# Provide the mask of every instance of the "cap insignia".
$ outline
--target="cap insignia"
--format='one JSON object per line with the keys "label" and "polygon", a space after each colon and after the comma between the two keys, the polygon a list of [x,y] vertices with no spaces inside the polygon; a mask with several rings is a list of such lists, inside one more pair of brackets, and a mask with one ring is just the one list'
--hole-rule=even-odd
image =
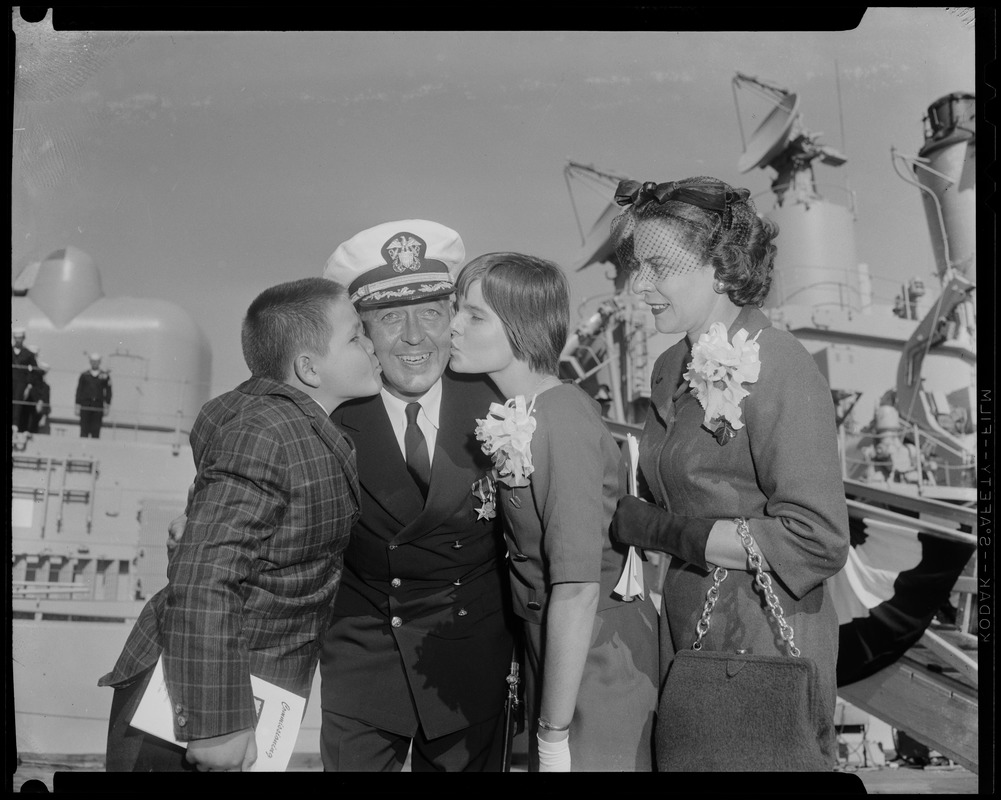
{"label": "cap insignia", "polygon": [[402,235],[391,241],[386,247],[386,251],[392,258],[392,266],[395,271],[402,273],[408,270],[417,271],[422,268],[421,253],[424,244],[419,240],[411,236]]}

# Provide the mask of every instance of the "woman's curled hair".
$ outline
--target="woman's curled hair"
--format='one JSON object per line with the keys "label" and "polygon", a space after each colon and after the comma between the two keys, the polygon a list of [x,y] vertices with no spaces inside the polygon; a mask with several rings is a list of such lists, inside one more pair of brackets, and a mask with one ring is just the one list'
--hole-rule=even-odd
{"label": "woman's curled hair", "polygon": [[628,270],[639,268],[635,256],[637,225],[648,220],[660,220],[666,227],[663,234],[645,235],[646,247],[660,239],[669,253],[672,240],[685,247],[704,264],[713,266],[715,278],[724,284],[726,294],[735,305],[761,305],[769,292],[776,249],[774,242],[779,230],[775,222],[759,217],[747,189],[736,189],[716,178],[700,176],[665,184],[646,183],[637,193],[616,200],[630,206],[612,222],[612,232],[621,267]]}
{"label": "woman's curled hair", "polygon": [[749,221],[749,231],[743,243],[733,243],[732,231],[723,231],[718,243],[713,246],[707,255],[714,268],[716,278],[726,287],[725,291],[731,302],[738,306],[754,305],[761,306],[767,296],[771,286],[774,261],[777,250],[774,240],[778,234],[778,227],[775,223],[752,212]]}

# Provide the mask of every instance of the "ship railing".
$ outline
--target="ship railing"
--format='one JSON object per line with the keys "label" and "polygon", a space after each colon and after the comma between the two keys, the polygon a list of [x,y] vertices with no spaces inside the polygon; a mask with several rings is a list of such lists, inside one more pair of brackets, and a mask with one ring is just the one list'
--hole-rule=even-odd
{"label": "ship railing", "polygon": [[[902,304],[906,296],[899,281],[881,276],[869,274],[869,280],[871,287],[869,301],[869,307],[881,307],[889,309],[896,309],[903,308]],[[917,306],[913,310],[908,310],[907,318],[919,319]],[[924,303],[920,303],[920,307],[924,309]],[[900,316],[895,311],[894,316]],[[862,305],[863,310],[868,306]]]}
{"label": "ship railing", "polygon": [[908,285],[878,276],[868,275],[869,288],[865,291],[859,286],[853,285],[852,278],[841,268],[811,267],[811,273],[826,273],[829,278],[795,286],[790,293],[784,294],[780,275],[773,285],[772,292],[769,296],[770,308],[778,308],[784,305],[803,305],[799,297],[808,296],[830,297],[836,290],[837,300],[830,299],[821,301],[811,299],[808,305],[815,309],[830,308],[864,314],[873,309],[880,308],[891,311],[895,317],[913,320],[921,320],[934,305],[936,295],[930,291],[914,296]]}
{"label": "ship railing", "polygon": [[[117,440],[140,441],[151,433],[165,435],[176,447],[185,444],[196,417],[177,409],[176,414],[135,411],[119,411],[113,409],[103,417],[100,435]],[[78,408],[88,410],[86,406],[52,404],[48,416],[32,430],[26,433],[65,436],[75,429],[79,429],[80,419],[76,412]],[[35,405],[25,402],[21,405]]]}
{"label": "ship railing", "polygon": [[[796,303],[797,296],[812,291],[830,294],[831,286],[838,290],[838,301],[810,302],[811,306],[818,309],[828,307],[865,314],[875,309],[890,311],[894,317],[915,321],[922,319],[932,308],[942,289],[941,283],[915,295],[911,285],[870,273],[867,277],[869,287],[866,292],[859,286],[852,285],[850,279],[841,279],[846,272],[842,269],[813,267],[813,272],[824,271],[837,274],[839,279],[816,282],[796,287],[795,291],[781,299],[777,306]],[[773,302],[779,295],[773,287]]]}
{"label": "ship railing", "polygon": [[11,581],[12,597],[17,598],[51,599],[71,596],[86,595],[91,592],[91,587],[85,584],[68,582],[38,581]]}
{"label": "ship railing", "polygon": [[[194,381],[152,377],[140,372],[112,371],[112,402],[102,421],[102,437],[107,430],[110,438],[136,440],[143,439],[147,433],[172,434],[177,445],[185,443],[202,403],[209,398],[209,385]],[[48,414],[36,432],[66,435],[67,429],[79,425],[79,405],[74,402],[79,371],[50,369],[43,374],[50,396],[47,402]],[[37,392],[26,399],[12,398],[14,410],[21,408],[35,408],[38,396]],[[34,369],[30,374],[34,376],[38,374]]]}
{"label": "ship railing", "polygon": [[[815,191],[814,200],[826,200],[825,196],[821,194],[819,190],[830,191],[841,198],[841,203],[852,215],[853,219],[857,219],[857,201],[855,192],[839,184],[813,181],[811,186]],[[752,200],[756,200],[767,195],[776,195],[775,206],[780,207],[778,197],[787,192],[793,195],[803,187],[795,181],[783,183],[774,183],[769,189],[763,190],[751,195]]]}
{"label": "ship railing", "polygon": [[[797,287],[794,291],[783,297],[778,305],[795,304],[797,296],[820,291],[822,296],[830,295],[830,289],[836,289],[838,296],[838,301],[831,300],[810,303],[813,309],[835,308],[842,311],[858,311],[861,303],[861,294],[858,289],[841,280],[821,280]],[[832,269],[827,271],[843,274],[843,270],[836,270]]]}
{"label": "ship railing", "polygon": [[[903,474],[891,467],[889,476],[879,476],[880,463],[861,457],[852,457],[849,453],[846,430],[842,427],[839,431],[842,474],[846,478],[863,475],[867,476],[868,482],[883,483],[907,483],[917,486],[919,493],[923,487],[941,486],[972,489],[974,485],[976,465],[975,454],[957,447],[914,424],[903,427],[902,440],[913,444],[913,459],[912,468]],[[947,463],[940,457],[935,456],[941,452],[954,463]],[[934,454],[926,455],[926,448]],[[862,432],[863,440],[869,434]]]}
{"label": "ship railing", "polygon": [[[905,480],[902,474],[891,471],[891,476],[886,478],[873,476],[864,478],[868,483],[887,484],[912,484],[920,489],[924,487],[932,487],[973,488],[974,465],[943,464],[933,459],[926,459],[919,456],[914,469],[907,472],[913,476],[913,480]],[[843,454],[842,459],[844,477],[861,476],[868,476],[870,471],[875,466],[873,462],[863,458],[854,458]]]}

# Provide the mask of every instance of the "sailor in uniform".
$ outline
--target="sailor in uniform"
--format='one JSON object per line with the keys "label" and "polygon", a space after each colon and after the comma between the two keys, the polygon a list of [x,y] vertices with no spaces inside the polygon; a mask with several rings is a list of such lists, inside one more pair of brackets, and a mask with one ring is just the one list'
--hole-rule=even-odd
{"label": "sailor in uniform", "polygon": [[104,416],[108,413],[112,397],[111,381],[109,372],[101,369],[101,354],[91,352],[88,357],[90,361],[90,369],[80,375],[75,397],[76,413],[80,420],[80,428],[81,438],[99,438]]}

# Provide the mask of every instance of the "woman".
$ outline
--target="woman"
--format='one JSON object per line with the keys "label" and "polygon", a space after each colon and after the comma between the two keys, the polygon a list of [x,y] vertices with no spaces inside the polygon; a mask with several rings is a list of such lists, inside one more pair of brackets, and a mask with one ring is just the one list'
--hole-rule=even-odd
{"label": "woman", "polygon": [[597,403],[575,385],[563,384],[557,376],[559,356],[568,336],[570,287],[556,264],[517,253],[494,253],[470,261],[458,276],[459,309],[453,320],[451,367],[457,372],[486,373],[510,402],[486,409],[477,434],[499,468],[496,478],[473,487],[484,500],[483,514],[500,507],[509,555],[510,575],[515,613],[523,620],[525,636],[525,702],[529,717],[530,771],[649,771],[652,764],[652,739],[657,673],[655,638],[656,612],[648,596],[626,602],[612,591],[623,570],[627,548],[611,544],[608,530],[626,475],[619,449],[600,417]]}
{"label": "woman", "polygon": [[[717,565],[727,569],[702,647],[707,650],[785,655],[755,583],[736,520],[745,520],[801,654],[816,661],[825,712],[834,718],[839,621],[824,581],[844,566],[849,545],[848,520],[839,460],[834,411],[829,388],[808,352],[788,332],[774,328],[759,308],[769,290],[778,228],[757,216],[746,189],[735,189],[715,178],[691,178],[667,184],[621,182],[615,199],[627,208],[611,226],[622,266],[632,271],[631,288],[649,304],[658,331],[686,336],[660,356],[653,368],[651,402],[640,444],[640,474],[656,504],[625,496],[616,512],[611,533],[620,542],[672,555],[663,590],[661,629],[661,671],[666,676],[676,653],[692,647]],[[835,765],[833,725],[826,725],[830,733],[822,735],[819,769]],[[666,769],[665,703],[662,695],[656,745],[658,765]]]}

